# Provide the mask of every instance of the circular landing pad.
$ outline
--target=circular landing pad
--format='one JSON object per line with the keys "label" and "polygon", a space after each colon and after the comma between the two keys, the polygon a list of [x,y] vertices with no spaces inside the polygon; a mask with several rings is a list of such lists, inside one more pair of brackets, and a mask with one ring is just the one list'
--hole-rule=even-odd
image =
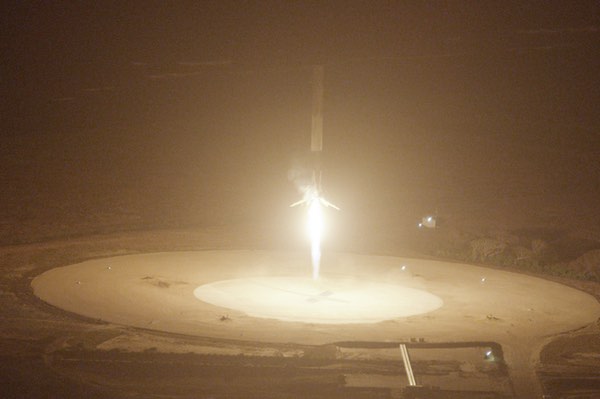
{"label": "circular landing pad", "polygon": [[240,311],[252,317],[267,318],[289,321],[332,324],[349,323],[373,323],[386,320],[426,313],[441,307],[443,302],[440,298],[425,291],[394,284],[360,281],[321,279],[317,281],[308,278],[292,277],[257,277],[219,281],[201,286],[195,289],[194,294],[201,301],[229,309]]}
{"label": "circular landing pad", "polygon": [[166,332],[216,338],[268,342],[292,342],[300,344],[319,344],[351,340],[378,341],[400,341],[415,337],[431,340],[512,342],[515,338],[530,339],[577,328],[593,322],[600,316],[600,306],[592,296],[557,283],[529,276],[470,265],[419,259],[326,252],[323,257],[321,280],[315,283],[311,280],[310,255],[305,253],[266,251],[222,251],[173,252],[140,254],[95,259],[46,271],[31,281],[34,294],[49,304],[71,312],[112,323]]}

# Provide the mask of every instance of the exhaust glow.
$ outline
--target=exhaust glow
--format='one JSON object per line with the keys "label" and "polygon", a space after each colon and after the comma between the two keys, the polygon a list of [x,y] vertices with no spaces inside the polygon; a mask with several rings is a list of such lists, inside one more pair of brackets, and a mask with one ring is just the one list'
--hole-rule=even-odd
{"label": "exhaust glow", "polygon": [[324,224],[323,221],[323,215],[320,198],[315,198],[310,201],[308,211],[308,231],[311,244],[311,257],[313,274],[312,272],[313,281],[319,278],[321,255],[321,242]]}
{"label": "exhaust glow", "polygon": [[290,205],[291,208],[302,204],[308,207],[307,231],[310,239],[311,247],[312,279],[315,280],[319,279],[321,256],[321,244],[324,228],[323,207],[331,207],[337,210],[341,210],[337,206],[329,202],[324,198],[319,195],[319,191],[313,186],[306,189],[304,194],[304,198]]}

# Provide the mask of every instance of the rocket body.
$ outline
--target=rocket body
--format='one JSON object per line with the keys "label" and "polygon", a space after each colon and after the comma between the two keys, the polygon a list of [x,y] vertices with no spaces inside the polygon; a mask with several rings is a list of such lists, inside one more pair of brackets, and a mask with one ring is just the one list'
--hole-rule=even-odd
{"label": "rocket body", "polygon": [[321,179],[322,175],[321,164],[321,156],[323,148],[323,108],[324,98],[323,94],[324,90],[324,70],[323,66],[317,66],[313,67],[312,82],[313,95],[312,100],[312,117],[311,140],[310,151],[311,149],[312,177],[312,184],[304,187],[302,199],[291,205],[293,207],[301,204],[305,204],[309,206],[320,206],[331,207],[339,211],[339,208],[322,197],[322,192]]}
{"label": "rocket body", "polygon": [[315,66],[313,70],[312,83],[313,92],[312,117],[311,142],[311,152],[322,152],[323,146],[323,90],[324,70],[323,66]]}
{"label": "rocket body", "polygon": [[323,148],[323,114],[324,70],[323,66],[314,66],[312,77],[312,88],[313,92],[312,101],[312,115],[311,138],[311,159],[313,174],[313,185],[316,192],[321,192],[321,155]]}

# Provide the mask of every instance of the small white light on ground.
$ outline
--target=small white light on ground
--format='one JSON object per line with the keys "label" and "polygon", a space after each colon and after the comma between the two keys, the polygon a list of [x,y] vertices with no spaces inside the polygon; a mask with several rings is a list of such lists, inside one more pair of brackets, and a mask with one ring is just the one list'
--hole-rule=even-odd
{"label": "small white light on ground", "polygon": [[436,228],[436,218],[432,216],[425,216],[424,218],[423,216],[421,223],[419,223],[419,227]]}
{"label": "small white light on ground", "polygon": [[404,271],[406,270],[406,266],[404,265],[402,265],[401,270]]}
{"label": "small white light on ground", "polygon": [[483,284],[486,280],[486,278],[484,277],[483,278],[482,276],[481,281]]}

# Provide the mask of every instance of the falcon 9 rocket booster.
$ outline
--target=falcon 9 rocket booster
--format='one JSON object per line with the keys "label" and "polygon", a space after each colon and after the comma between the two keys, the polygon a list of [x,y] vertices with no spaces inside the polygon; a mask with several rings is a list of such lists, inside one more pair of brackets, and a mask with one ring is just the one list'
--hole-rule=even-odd
{"label": "falcon 9 rocket booster", "polygon": [[313,91],[312,114],[311,145],[311,152],[322,152],[323,146],[323,88],[324,70],[323,66],[315,66],[313,69],[313,79],[312,83]]}
{"label": "falcon 9 rocket booster", "polygon": [[339,210],[340,209],[322,197],[321,172],[321,158],[323,147],[323,92],[324,70],[323,66],[314,66],[312,76],[312,112],[311,141],[310,145],[312,166],[312,182],[308,185],[303,187],[303,198],[290,206],[303,204],[308,206],[308,221],[307,225],[311,243],[312,276],[316,281],[319,277],[321,256],[321,241],[324,222],[323,218],[322,207],[332,207]]}
{"label": "falcon 9 rocket booster", "polygon": [[310,155],[312,166],[312,184],[305,188],[303,199],[291,205],[292,206],[303,204],[310,205],[312,201],[316,201],[325,206],[339,210],[339,208],[326,200],[321,196],[322,190],[322,162],[321,160],[323,148],[323,114],[324,92],[324,68],[321,64],[313,67],[312,76],[312,117],[311,132]]}

